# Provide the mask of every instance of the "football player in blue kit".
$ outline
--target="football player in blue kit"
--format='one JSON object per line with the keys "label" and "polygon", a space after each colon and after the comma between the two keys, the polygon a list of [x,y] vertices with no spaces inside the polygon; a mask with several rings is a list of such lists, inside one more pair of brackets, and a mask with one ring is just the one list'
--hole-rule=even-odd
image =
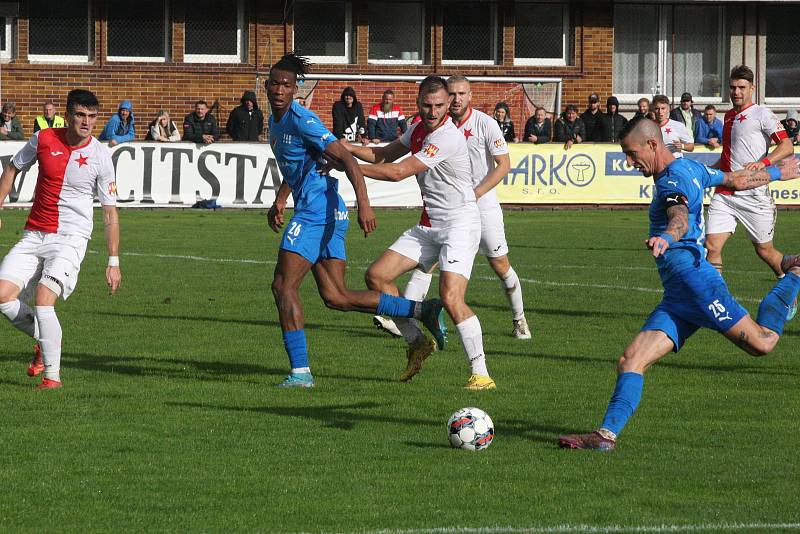
{"label": "football player in blue kit", "polygon": [[676,159],[664,144],[658,124],[647,118],[632,120],[620,134],[621,146],[629,165],[654,178],[655,192],[649,209],[650,229],[646,245],[654,257],[664,289],[663,298],[619,360],[616,386],[599,430],[591,433],[559,436],[558,444],[562,448],[608,450],[615,448],[617,436],[636,409],[641,399],[645,370],[671,351],[677,352],[700,326],[716,330],[752,356],[762,356],[772,351],[782,334],[788,311],[800,291],[800,256],[785,256],[781,266],[785,275],[762,300],[755,321],[731,295],[721,275],[705,258],[704,239],[703,197],[705,188],[722,185],[738,190],[752,189],[773,181],[799,178],[798,159],[791,158],[760,170],[721,171],[684,158]]}
{"label": "football player in blue kit", "polygon": [[358,223],[366,236],[376,228],[376,219],[370,205],[362,172],[352,155],[321,122],[314,113],[294,102],[298,76],[304,76],[310,67],[306,58],[289,53],[272,67],[265,86],[272,113],[269,122],[270,143],[284,180],[268,215],[268,224],[276,232],[283,227],[283,215],[289,193],[293,195],[295,213],[283,233],[272,288],[279,314],[285,348],[290,360],[291,372],[279,385],[283,387],[313,387],[314,380],[310,370],[304,326],[304,318],[298,290],[306,274],[312,270],[320,294],[327,307],[342,311],[356,311],[400,317],[418,317],[435,337],[443,338],[442,305],[438,299],[419,302],[375,291],[354,291],[347,288],[345,282],[346,259],[345,238],[349,223],[347,208],[338,192],[338,179],[320,174],[324,159],[331,160],[342,166],[355,191],[358,208]]}

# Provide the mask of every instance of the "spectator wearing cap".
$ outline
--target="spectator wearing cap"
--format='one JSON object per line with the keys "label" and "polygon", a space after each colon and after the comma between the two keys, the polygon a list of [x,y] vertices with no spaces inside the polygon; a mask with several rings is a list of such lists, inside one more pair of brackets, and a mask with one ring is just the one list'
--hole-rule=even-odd
{"label": "spectator wearing cap", "polygon": [[589,141],[593,142],[601,140],[601,125],[602,113],[600,109],[599,98],[598,93],[594,92],[588,96],[588,107],[580,116],[585,129],[585,136],[584,141]]}
{"label": "spectator wearing cap", "polygon": [[800,144],[800,116],[796,110],[789,110],[785,119],[780,122],[784,127],[788,136],[792,141],[793,145],[797,145]]}
{"label": "spectator wearing cap", "polygon": [[619,113],[619,102],[616,96],[610,96],[606,102],[607,113],[602,115],[600,125],[601,137],[598,141],[615,143],[619,141],[619,134],[628,122],[626,118]]}
{"label": "spectator wearing cap", "polygon": [[585,125],[580,117],[578,117],[578,107],[572,103],[566,106],[564,114],[556,120],[555,129],[554,142],[564,142],[564,149],[567,150],[574,144],[584,142],[586,135]]}
{"label": "spectator wearing cap", "polygon": [[691,93],[686,92],[681,95],[680,107],[672,109],[670,113],[670,119],[683,123],[690,132],[694,131],[695,124],[702,119],[702,115],[699,111],[694,109],[693,104],[693,99]]}
{"label": "spectator wearing cap", "polygon": [[695,142],[705,145],[710,149],[714,149],[721,146],[723,130],[723,124],[721,120],[716,117],[716,107],[708,104],[705,108],[701,119],[696,122],[694,132]]}
{"label": "spectator wearing cap", "polygon": [[642,97],[637,102],[637,110],[633,118],[636,119],[640,118],[647,117],[650,110],[650,102],[648,98]]}

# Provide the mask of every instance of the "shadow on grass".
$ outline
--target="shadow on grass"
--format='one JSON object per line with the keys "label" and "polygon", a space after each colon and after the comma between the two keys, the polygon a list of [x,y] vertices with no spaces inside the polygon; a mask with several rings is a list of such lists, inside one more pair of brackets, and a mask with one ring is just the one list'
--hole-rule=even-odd
{"label": "shadow on grass", "polygon": [[[165,314],[146,314],[111,312],[86,312],[87,314],[94,315],[164,321],[162,320],[206,322],[269,327],[280,329],[280,322],[273,320],[263,320],[204,316],[175,315]],[[309,322],[305,322],[305,328],[326,331],[334,331],[338,333],[345,333],[354,336],[369,338],[384,337],[375,335],[376,331],[369,321],[365,321],[364,329],[350,328],[345,328],[341,326]]]}
{"label": "shadow on grass", "polygon": [[[572,310],[545,308],[534,308],[526,307],[525,311],[530,322],[530,317],[534,317],[533,321],[529,324],[535,325],[535,315],[559,316],[572,317],[604,317],[613,319],[625,317],[639,318],[643,321],[647,318],[647,313],[635,312],[616,312],[593,310]],[[510,310],[507,304],[502,305],[477,301],[471,301],[470,304],[480,309],[485,309],[502,312],[506,312]]]}
{"label": "shadow on grass", "polygon": [[[273,406],[251,407],[181,402],[167,402],[167,406],[183,408],[243,413],[256,413],[286,417],[297,417],[316,421],[326,426],[343,430],[352,430],[359,423],[382,423],[436,427],[444,428],[443,421],[431,419],[393,416],[364,412],[376,408],[385,408],[382,404],[372,401],[365,401],[356,403],[322,406]],[[566,428],[516,419],[503,421],[501,425],[496,427],[496,432],[504,436],[512,436],[543,443],[555,443],[557,436],[567,432]],[[420,446],[432,447],[430,443],[425,443]],[[415,447],[421,444],[408,443]]]}

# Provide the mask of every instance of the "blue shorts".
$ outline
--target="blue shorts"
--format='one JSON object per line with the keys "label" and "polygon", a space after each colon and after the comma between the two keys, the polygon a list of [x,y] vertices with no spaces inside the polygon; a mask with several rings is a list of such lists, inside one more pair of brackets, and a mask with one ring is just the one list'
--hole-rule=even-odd
{"label": "blue shorts", "polygon": [[687,339],[700,327],[705,327],[724,333],[749,313],[731,295],[722,277],[712,265],[703,259],[698,266],[672,275],[668,282],[664,283],[664,295],[661,301],[650,315],[642,328],[643,331],[659,330],[664,332],[674,343],[676,353]]}
{"label": "blue shorts", "polygon": [[339,209],[333,211],[333,220],[326,222],[317,222],[318,215],[314,216],[303,212],[296,212],[284,232],[280,248],[300,255],[313,264],[326,259],[340,259],[346,262],[346,235],[349,225],[347,209],[340,198]]}

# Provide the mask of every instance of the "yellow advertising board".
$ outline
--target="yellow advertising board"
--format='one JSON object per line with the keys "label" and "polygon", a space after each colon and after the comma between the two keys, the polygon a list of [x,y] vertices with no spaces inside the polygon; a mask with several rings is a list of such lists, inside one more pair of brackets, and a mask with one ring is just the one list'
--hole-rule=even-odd
{"label": "yellow advertising board", "polygon": [[[610,144],[578,144],[565,151],[562,144],[537,145],[521,143],[510,145],[511,170],[506,178],[497,188],[497,194],[501,203],[512,204],[650,204],[654,187],[652,178],[645,178],[637,171],[626,164],[625,157],[619,146]],[[800,205],[800,180],[770,185],[771,193],[778,205]],[[721,151],[699,147],[685,156],[709,165],[718,161]],[[713,190],[706,191],[706,201],[710,200]]]}

